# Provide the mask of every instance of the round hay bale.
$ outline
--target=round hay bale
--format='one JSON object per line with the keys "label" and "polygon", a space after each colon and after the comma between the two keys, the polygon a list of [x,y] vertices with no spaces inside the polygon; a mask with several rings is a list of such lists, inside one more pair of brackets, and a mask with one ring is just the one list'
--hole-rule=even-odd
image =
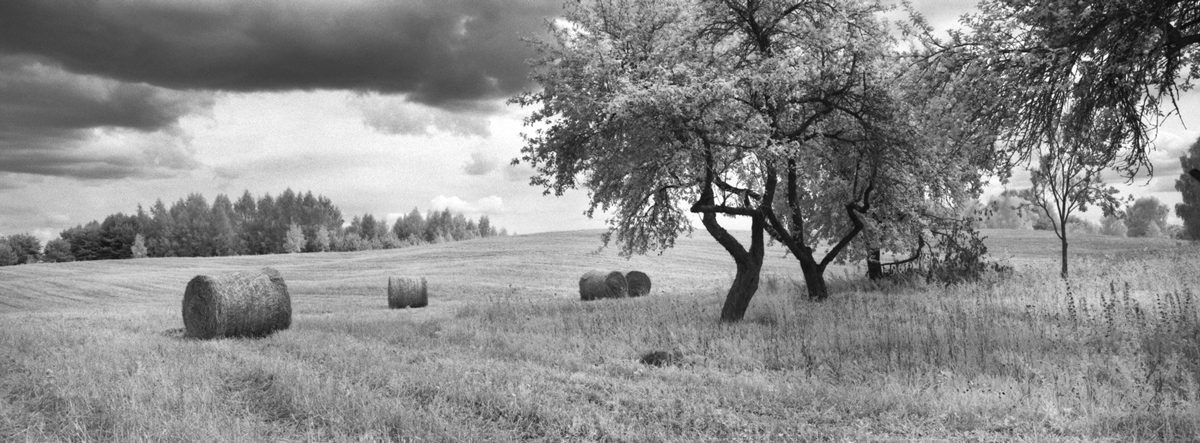
{"label": "round hay bale", "polygon": [[197,275],[187,285],[182,304],[182,314],[185,326],[185,336],[204,339],[223,337],[260,337],[289,327],[291,322],[291,304],[287,286],[277,270],[264,268],[259,272],[237,272],[215,276]]}
{"label": "round hay bale", "polygon": [[579,283],[581,300],[586,301],[605,298],[621,298],[626,296],[628,286],[624,275],[619,272],[613,272],[594,270],[586,273],[582,276]]}
{"label": "round hay bale", "polygon": [[414,308],[419,308],[427,306],[428,302],[427,289],[427,284],[424,278],[417,279],[413,278],[394,278],[389,278],[388,293],[388,302],[389,308],[396,309],[409,307]]}
{"label": "round hay bale", "polygon": [[639,271],[630,271],[625,276],[628,286],[628,291],[629,297],[637,297],[646,295],[650,292],[651,286],[651,281],[647,274]]}

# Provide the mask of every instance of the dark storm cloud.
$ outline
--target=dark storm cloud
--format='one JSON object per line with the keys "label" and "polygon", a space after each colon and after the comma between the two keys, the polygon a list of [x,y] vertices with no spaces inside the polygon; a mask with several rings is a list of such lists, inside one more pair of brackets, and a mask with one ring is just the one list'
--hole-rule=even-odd
{"label": "dark storm cloud", "polygon": [[413,101],[449,109],[475,108],[478,101],[508,96],[527,85],[525,59],[532,55],[519,38],[542,31],[545,18],[560,12],[559,0],[429,0],[407,1],[375,0],[350,1],[286,0],[240,1],[70,1],[4,0],[0,2],[0,52],[34,54],[56,60],[69,70],[178,89],[209,89],[233,91],[270,91],[300,89],[351,89],[405,94]]}
{"label": "dark storm cloud", "polygon": [[95,179],[170,175],[174,171],[189,169],[197,165],[176,125],[182,116],[205,110],[213,104],[209,93],[180,92],[142,84],[123,83],[99,77],[73,74],[31,57],[0,55],[0,172],[22,173]]}

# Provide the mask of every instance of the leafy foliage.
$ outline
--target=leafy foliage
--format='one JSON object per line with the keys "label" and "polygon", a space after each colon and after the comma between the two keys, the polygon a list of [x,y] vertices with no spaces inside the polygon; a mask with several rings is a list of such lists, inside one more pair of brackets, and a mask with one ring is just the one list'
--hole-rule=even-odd
{"label": "leafy foliage", "polygon": [[1175,184],[1175,189],[1181,193],[1182,202],[1175,205],[1175,213],[1182,219],[1184,234],[1188,238],[1194,240],[1200,240],[1200,180],[1190,175],[1189,171],[1200,169],[1200,139],[1191,145],[1187,154],[1179,158],[1182,169],[1181,173]]}
{"label": "leafy foliage", "polygon": [[1128,229],[1127,233],[1128,237],[1161,237],[1166,230],[1166,217],[1169,211],[1167,206],[1154,197],[1144,197],[1138,199],[1126,209],[1125,223]]}
{"label": "leafy foliage", "polygon": [[14,254],[16,259],[14,264],[20,264],[35,263],[40,260],[42,246],[40,240],[30,234],[26,233],[24,234],[15,234],[3,239],[9,246]]}
{"label": "leafy foliage", "polygon": [[981,12],[969,17],[970,34],[959,34],[961,45],[978,56],[960,75],[969,78],[994,76],[1006,79],[994,93],[1006,99],[1004,114],[1012,116],[1007,137],[1009,152],[1019,159],[1030,159],[1038,145],[1064,131],[1073,134],[1091,134],[1099,143],[1092,147],[1095,154],[1129,174],[1151,165],[1146,154],[1156,128],[1166,115],[1159,109],[1163,103],[1173,104],[1178,95],[1196,77],[1197,45],[1200,41],[1200,9],[1191,1],[1092,0],[985,0],[978,5]]}
{"label": "leafy foliage", "polygon": [[7,241],[0,239],[0,266],[9,266],[18,264],[19,258],[11,246]]}
{"label": "leafy foliage", "polygon": [[134,243],[131,247],[132,258],[143,258],[147,257],[147,248],[145,245],[144,238],[141,234],[137,234]]}
{"label": "leafy foliage", "polygon": [[71,254],[70,243],[61,237],[47,242],[44,248],[43,257],[44,261],[53,263],[60,262],[68,262],[76,260]]}

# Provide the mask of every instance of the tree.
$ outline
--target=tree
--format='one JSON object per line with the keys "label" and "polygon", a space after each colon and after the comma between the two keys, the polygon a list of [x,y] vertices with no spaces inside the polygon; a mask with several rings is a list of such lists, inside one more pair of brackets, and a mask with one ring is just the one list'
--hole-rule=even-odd
{"label": "tree", "polygon": [[[525,124],[539,128],[526,138],[521,157],[538,171],[530,182],[560,196],[569,189],[587,187],[591,198],[587,216],[598,210],[611,210],[610,230],[603,239],[605,245],[615,239],[623,256],[670,248],[678,235],[693,229],[682,204],[701,215],[702,225],[733,258],[737,270],[720,317],[727,322],[740,319],[749,300],[757,289],[763,249],[763,217],[757,202],[715,188],[718,182],[738,182],[737,177],[758,180],[751,172],[757,167],[744,152],[706,136],[731,132],[717,129],[743,108],[719,107],[728,85],[696,50],[695,32],[704,26],[699,13],[682,2],[602,1],[568,7],[565,18],[572,26],[552,26],[553,41],[535,43],[539,56],[533,63],[533,78],[543,89],[517,96],[513,101],[534,109]],[[750,249],[745,248],[716,218],[720,214],[752,218]],[[426,238],[431,238],[433,219],[427,221]]]}
{"label": "tree", "polygon": [[[614,238],[625,255],[672,247],[676,236],[693,230],[687,212],[698,213],[705,228],[733,259],[737,271],[721,312],[722,321],[740,321],[757,289],[766,233],[782,243],[798,258],[811,297],[825,298],[824,270],[869,223],[863,216],[901,207],[910,201],[883,208],[872,192],[891,193],[887,186],[916,179],[902,169],[918,144],[889,137],[909,114],[894,110],[880,67],[888,62],[886,51],[893,45],[885,26],[876,19],[877,6],[852,2],[669,1],[643,2],[611,0],[576,4],[565,14],[570,26],[552,26],[553,40],[539,44],[532,75],[543,90],[519,95],[514,102],[538,107],[525,122],[540,129],[526,140],[522,158],[538,171],[532,182],[558,195],[577,186],[590,190],[590,216],[598,209],[612,212],[606,244]],[[727,231],[717,220],[719,215],[750,219],[749,248]],[[816,257],[816,245],[834,245],[824,256]]]}
{"label": "tree", "polygon": [[211,228],[214,235],[212,242],[214,255],[221,256],[241,255],[245,251],[245,247],[241,244],[235,224],[237,215],[233,205],[228,196],[219,193],[212,203],[210,216]]}
{"label": "tree", "polygon": [[27,233],[23,234],[16,234],[9,236],[6,240],[16,257],[16,264],[24,264],[35,263],[40,260],[42,248],[41,242],[33,235]]}
{"label": "tree", "polygon": [[377,223],[376,219],[373,215],[368,213],[362,216],[357,232],[362,238],[368,240],[375,239],[377,235]]}
{"label": "tree", "polygon": [[331,238],[330,233],[326,226],[323,225],[318,227],[314,235],[313,243],[315,252],[328,252],[331,248]]}
{"label": "tree", "polygon": [[291,224],[288,230],[281,250],[286,253],[298,253],[302,251],[305,244],[305,238],[302,230],[297,224]]}
{"label": "tree", "polygon": [[174,236],[175,252],[178,256],[191,257],[207,257],[216,255],[216,240],[218,236],[212,221],[212,210],[204,196],[198,193],[190,193],[185,200],[181,200],[171,206],[170,212],[175,223]]}
{"label": "tree", "polygon": [[1089,146],[1096,141],[1082,135],[1061,132],[1040,147],[1044,153],[1040,156],[1037,168],[1030,170],[1032,186],[1030,190],[1031,203],[1050,219],[1052,228],[1060,241],[1061,265],[1060,275],[1065,280],[1068,276],[1068,222],[1076,211],[1087,212],[1088,205],[1097,204],[1107,215],[1115,212],[1119,203],[1116,197],[1118,191],[1101,180],[1101,172],[1109,166],[1107,157],[1098,154]]}
{"label": "tree", "polygon": [[61,238],[49,240],[44,247],[43,259],[48,262],[54,263],[75,261],[71,254],[70,247],[70,243]]}
{"label": "tree", "polygon": [[1100,233],[1107,236],[1124,237],[1127,235],[1127,228],[1124,219],[1120,216],[1124,214],[1105,215],[1101,221]]}
{"label": "tree", "polygon": [[4,239],[0,237],[0,266],[8,266],[17,265],[19,262],[18,256],[9,243]]}
{"label": "tree", "polygon": [[1178,111],[1175,102],[1180,90],[1188,86],[1197,73],[1197,45],[1200,41],[1200,8],[1192,1],[1091,0],[986,0],[979,4],[980,12],[967,19],[972,32],[961,35],[967,47],[978,49],[976,62],[960,72],[966,78],[997,76],[1005,79],[1003,88],[993,91],[997,96],[1009,98],[1007,107],[1014,117],[1008,137],[1010,151],[1019,158],[1028,158],[1038,145],[1064,128],[1070,133],[1091,134],[1100,142],[1091,148],[1102,156],[1113,160],[1118,169],[1130,175],[1142,167],[1150,167],[1147,152],[1158,124],[1172,113],[1159,109],[1165,101]]}
{"label": "tree", "polygon": [[987,207],[987,215],[983,222],[985,227],[991,229],[1031,229],[1032,225],[1022,211],[1029,203],[1008,190],[1000,194],[989,199]]}
{"label": "tree", "polygon": [[60,237],[65,240],[70,244],[70,253],[77,261],[94,260],[108,258],[100,254],[101,231],[100,224],[94,220],[85,225],[79,225],[73,228],[68,229],[60,233]]}
{"label": "tree", "polygon": [[100,225],[99,240],[99,248],[96,252],[96,259],[126,259],[132,257],[131,248],[140,230],[136,216],[128,216],[122,213],[116,213],[106,217]]}
{"label": "tree", "polygon": [[397,220],[393,227],[393,232],[399,240],[407,241],[422,236],[425,228],[425,222],[418,208],[414,207],[407,215]]}
{"label": "tree", "polygon": [[1125,223],[1128,229],[1127,233],[1128,237],[1160,237],[1166,228],[1166,217],[1169,212],[1167,206],[1154,197],[1144,197],[1138,199],[1126,209]]}
{"label": "tree", "polygon": [[1184,232],[1187,238],[1194,240],[1200,240],[1200,178],[1194,177],[1189,172],[1200,167],[1200,140],[1196,140],[1189,149],[1188,153],[1179,158],[1182,169],[1181,176],[1175,181],[1175,188],[1182,194],[1182,202],[1175,205],[1176,215],[1182,219]]}
{"label": "tree", "polygon": [[477,226],[479,233],[479,237],[489,237],[497,235],[495,229],[491,224],[490,219],[485,215],[481,215],[478,222]]}
{"label": "tree", "polygon": [[145,227],[148,240],[148,255],[156,257],[166,257],[175,256],[174,245],[174,237],[175,223],[172,215],[160,198],[159,198],[151,208],[150,215],[152,220],[149,226]]}
{"label": "tree", "polygon": [[140,234],[136,234],[135,240],[131,248],[131,252],[132,258],[143,258],[147,257],[147,248],[145,245],[144,237]]}

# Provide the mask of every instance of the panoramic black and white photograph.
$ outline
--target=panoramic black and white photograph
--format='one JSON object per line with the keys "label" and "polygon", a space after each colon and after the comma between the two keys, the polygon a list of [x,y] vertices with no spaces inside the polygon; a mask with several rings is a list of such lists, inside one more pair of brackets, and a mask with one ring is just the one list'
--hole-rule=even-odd
{"label": "panoramic black and white photograph", "polygon": [[1200,0],[0,0],[0,442],[537,441],[670,442],[1059,442],[1200,441],[1200,90]]}

